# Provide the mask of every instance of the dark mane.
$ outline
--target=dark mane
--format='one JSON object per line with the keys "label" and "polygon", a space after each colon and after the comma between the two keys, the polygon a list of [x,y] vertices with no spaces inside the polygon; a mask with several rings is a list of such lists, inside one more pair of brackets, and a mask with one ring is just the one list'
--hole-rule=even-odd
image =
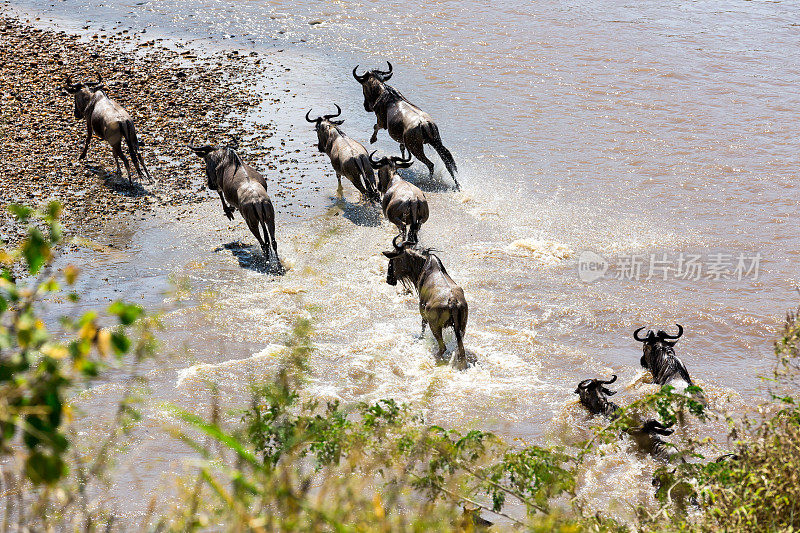
{"label": "dark mane", "polygon": [[404,101],[415,107],[418,107],[407,99],[405,96],[392,86],[385,83],[381,81],[381,83],[385,89],[385,93],[378,98],[378,101],[391,96]]}

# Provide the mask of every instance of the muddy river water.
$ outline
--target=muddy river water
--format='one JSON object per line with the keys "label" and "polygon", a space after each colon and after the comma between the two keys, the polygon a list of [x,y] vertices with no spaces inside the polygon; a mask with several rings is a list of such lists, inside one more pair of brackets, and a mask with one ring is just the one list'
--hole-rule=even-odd
{"label": "muddy river water", "polygon": [[[620,404],[639,394],[641,346],[630,335],[640,325],[686,328],[677,350],[694,378],[717,403],[731,396],[735,410],[755,403],[762,394],[760,377],[772,368],[771,340],[786,310],[796,305],[800,237],[795,186],[800,160],[796,142],[800,137],[800,27],[796,3],[736,1],[542,1],[525,5],[512,1],[368,2],[153,0],[133,2],[21,0],[11,4],[69,29],[95,31],[129,27],[177,40],[199,50],[216,47],[256,50],[280,59],[281,75],[252,80],[267,94],[285,94],[279,106],[266,103],[248,119],[276,124],[275,146],[283,145],[302,173],[266,172],[271,187],[296,194],[276,202],[279,250],[288,272],[280,277],[259,269],[254,241],[240,218],[228,224],[214,196],[180,219],[173,212],[106,228],[104,248],[79,251],[67,259],[83,265],[86,305],[121,296],[165,311],[167,357],[149,372],[152,393],[145,420],[122,464],[128,486],[143,498],[123,498],[126,511],[139,512],[144,498],[179,466],[183,452],[158,428],[164,416],[161,402],[200,406],[208,401],[209,380],[219,383],[226,403],[236,407],[248,396],[248,384],[277,365],[276,349],[298,316],[312,316],[316,330],[309,394],[351,402],[391,397],[414,404],[433,421],[453,427],[488,429],[529,442],[558,441],[565,427],[580,424],[586,417],[575,405],[574,384],[588,376],[620,374]],[[364,111],[360,87],[349,73],[354,65],[380,67],[388,58],[394,65],[393,85],[432,115],[459,166],[462,192],[447,191],[448,177],[439,159],[433,181],[419,163],[406,175],[427,192],[432,216],[421,232],[423,244],[436,248],[452,277],[463,286],[471,309],[465,347],[477,363],[464,373],[434,363],[432,337],[420,338],[416,298],[386,284],[386,250],[396,230],[345,185],[345,200],[336,199],[336,178],[314,146],[315,134],[302,117],[307,109],[330,113],[339,102],[349,134],[367,144],[375,118]],[[642,458],[617,455],[597,465],[596,498],[630,497],[648,492]],[[87,401],[101,411],[120,383],[100,383]],[[375,146],[391,155],[399,152],[384,130]],[[180,295],[168,294],[177,279],[190,287]]]}

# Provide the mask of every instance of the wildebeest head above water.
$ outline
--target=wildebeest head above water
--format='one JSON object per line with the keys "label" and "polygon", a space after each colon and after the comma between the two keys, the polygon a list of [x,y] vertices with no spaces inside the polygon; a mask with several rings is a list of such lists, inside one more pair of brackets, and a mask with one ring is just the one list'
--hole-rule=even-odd
{"label": "wildebeest head above water", "polygon": [[373,111],[373,106],[375,102],[381,95],[383,91],[383,83],[387,81],[392,77],[393,69],[391,62],[387,61],[389,71],[382,71],[378,69],[367,70],[362,76],[357,73],[358,65],[353,69],[353,77],[361,84],[364,97],[364,109],[369,112]]}
{"label": "wildebeest head above water", "polygon": [[684,379],[689,385],[693,385],[689,374],[681,360],[675,355],[674,346],[683,333],[683,327],[677,323],[678,331],[677,335],[671,335],[662,330],[655,332],[649,329],[646,336],[640,338],[639,333],[645,328],[641,327],[634,331],[633,338],[643,344],[643,354],[640,360],[641,366],[651,372],[655,384],[664,385],[675,379]]}
{"label": "wildebeest head above water", "polygon": [[376,160],[374,157],[375,151],[373,151],[369,157],[372,168],[378,171],[378,189],[381,193],[385,193],[397,169],[402,168],[409,168],[413,163],[413,155],[409,152],[407,158],[395,156],[385,157]]}
{"label": "wildebeest head above water", "polygon": [[579,395],[581,404],[593,414],[600,414],[610,418],[616,418],[616,412],[620,409],[615,403],[608,401],[607,396],[617,394],[604,386],[613,383],[618,379],[616,373],[610,380],[606,381],[598,379],[587,379],[580,382],[574,392]]}
{"label": "wildebeest head above water", "polygon": [[641,451],[651,455],[660,460],[668,461],[673,454],[670,450],[669,444],[660,437],[665,436],[669,436],[675,431],[665,426],[660,422],[652,419],[645,422],[642,426],[629,428],[627,431]]}
{"label": "wildebeest head above water", "polygon": [[332,120],[335,118],[340,116],[342,111],[338,104],[334,104],[337,109],[337,113],[323,115],[314,119],[310,118],[311,109],[306,114],[306,120],[311,123],[315,124],[315,128],[318,136],[318,150],[323,153],[325,153],[331,134],[331,129],[335,129],[344,123],[344,120]]}
{"label": "wildebeest head above water", "polygon": [[74,95],[74,117],[79,120],[84,118],[84,114],[89,102],[96,91],[104,89],[105,85],[100,74],[98,72],[96,82],[87,82],[73,83],[70,76],[67,77],[64,89],[67,93]]}

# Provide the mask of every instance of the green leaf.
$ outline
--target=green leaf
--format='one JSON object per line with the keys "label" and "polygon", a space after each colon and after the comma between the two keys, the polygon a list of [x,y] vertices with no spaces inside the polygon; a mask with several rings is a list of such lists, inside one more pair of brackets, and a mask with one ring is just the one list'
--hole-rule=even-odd
{"label": "green leaf", "polygon": [[115,301],[108,308],[109,313],[113,314],[119,317],[120,323],[125,326],[131,325],[138,318],[142,315],[143,311],[141,307],[134,304],[127,304],[121,301]]}
{"label": "green leaf", "polygon": [[67,473],[67,467],[64,461],[57,455],[47,455],[39,451],[35,451],[27,458],[25,467],[28,478],[36,484],[40,484],[44,483],[51,484],[57,481]]}
{"label": "green leaf", "polygon": [[130,348],[131,342],[129,338],[125,334],[121,332],[113,332],[111,335],[111,343],[114,350],[117,355],[122,355],[128,352]]}
{"label": "green leaf", "polygon": [[9,204],[8,209],[19,221],[23,222],[27,221],[30,217],[34,209],[21,205],[17,204]]}

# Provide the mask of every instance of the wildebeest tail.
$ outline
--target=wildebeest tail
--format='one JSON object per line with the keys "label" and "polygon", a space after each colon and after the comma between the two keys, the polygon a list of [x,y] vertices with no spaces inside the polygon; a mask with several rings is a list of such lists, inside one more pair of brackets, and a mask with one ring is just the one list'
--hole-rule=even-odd
{"label": "wildebeest tail", "polygon": [[260,221],[264,235],[264,239],[269,245],[270,243],[277,259],[277,242],[275,234],[274,215],[274,209],[269,199],[263,199],[259,206]]}
{"label": "wildebeest tail", "polygon": [[461,189],[455,177],[457,171],[457,167],[454,159],[451,153],[442,143],[438,128],[434,122],[426,122],[422,124],[424,140],[436,150],[456,184],[457,189]]}
{"label": "wildebeest tail", "polygon": [[356,158],[357,163],[361,176],[364,187],[372,201],[379,201],[380,197],[375,186],[375,177],[374,172],[367,156],[363,155]]}
{"label": "wildebeest tail", "polygon": [[147,179],[153,181],[139,151],[140,144],[137,137],[134,125],[132,120],[127,120],[122,123],[122,132],[129,150],[130,155],[137,173],[141,178],[143,174],[142,168]]}
{"label": "wildebeest tail", "polygon": [[457,300],[451,300],[450,305],[449,303],[452,324],[454,328],[455,335],[457,339],[461,339],[466,329],[468,317],[468,309],[465,303],[463,304]]}

